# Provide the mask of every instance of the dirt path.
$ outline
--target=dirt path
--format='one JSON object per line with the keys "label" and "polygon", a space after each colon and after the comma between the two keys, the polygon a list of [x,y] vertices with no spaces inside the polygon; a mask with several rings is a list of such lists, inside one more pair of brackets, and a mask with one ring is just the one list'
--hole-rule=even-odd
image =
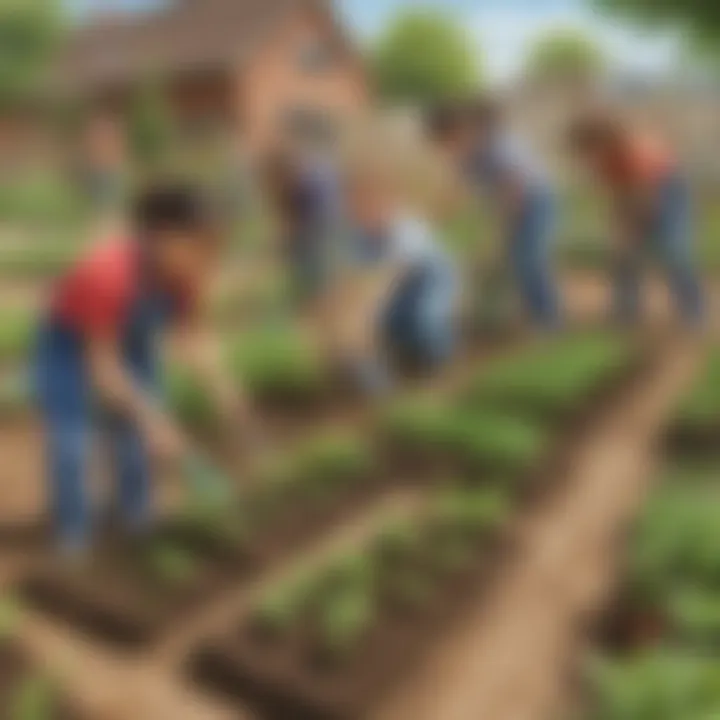
{"label": "dirt path", "polygon": [[518,561],[492,595],[489,602],[446,639],[439,651],[379,710],[372,720],[558,720],[558,710],[569,689],[571,662],[583,637],[578,628],[600,607],[613,576],[613,561],[617,559],[618,540],[643,498],[651,472],[655,440],[669,406],[691,374],[700,349],[680,346],[666,362],[596,428],[588,441],[580,445],[570,471],[573,481],[564,495],[530,519],[523,531]]}

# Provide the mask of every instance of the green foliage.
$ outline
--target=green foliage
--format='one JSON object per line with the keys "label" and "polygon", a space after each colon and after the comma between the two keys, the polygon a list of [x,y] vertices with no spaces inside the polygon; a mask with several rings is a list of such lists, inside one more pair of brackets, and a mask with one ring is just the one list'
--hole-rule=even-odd
{"label": "green foliage", "polygon": [[720,665],[717,661],[666,650],[660,650],[655,652],[620,660],[600,659],[593,663],[591,671],[595,700],[594,710],[589,714],[590,720],[691,720],[711,720],[718,716],[714,711],[720,708]]}
{"label": "green foliage", "polygon": [[35,327],[33,320],[27,313],[1,313],[0,318],[0,363],[6,363],[10,361],[23,361],[27,362]]}
{"label": "green foliage", "polygon": [[187,551],[166,543],[160,543],[148,549],[146,559],[146,566],[151,576],[163,585],[175,587],[175,586],[186,585],[193,580],[197,572],[197,563],[194,557]]}
{"label": "green foliage", "polygon": [[630,563],[630,581],[636,593],[650,602],[656,602],[658,598],[667,597],[672,590],[681,587],[712,588],[720,592],[720,557],[716,551],[720,540],[720,526],[718,522],[717,503],[718,493],[712,488],[685,487],[671,484],[658,493],[649,504],[639,525],[633,546]]}
{"label": "green foliage", "polygon": [[675,424],[677,428],[689,433],[720,427],[720,352],[715,351],[708,360],[701,376],[690,391],[684,398],[678,411]]}
{"label": "green foliage", "polygon": [[57,230],[60,227],[77,227],[83,216],[83,203],[73,184],[68,182],[66,177],[48,172],[26,172],[19,175],[16,173],[0,182],[0,220],[34,228]]}
{"label": "green foliage", "polygon": [[383,420],[383,431],[388,440],[405,448],[427,453],[440,452],[448,456],[452,456],[470,470],[489,471],[512,476],[525,470],[538,459],[547,445],[547,436],[540,426],[530,421],[502,411],[469,411],[455,406],[429,402],[400,404],[392,409]]}
{"label": "green foliage", "polygon": [[246,384],[255,396],[260,398],[308,401],[317,397],[321,392],[325,384],[325,373],[319,356],[301,334],[288,328],[281,327],[264,330],[253,336],[244,335],[231,351],[231,367],[239,379]]}
{"label": "green foliage", "polygon": [[649,23],[658,26],[668,26],[690,31],[707,48],[709,43],[717,39],[720,29],[720,8],[716,3],[705,0],[594,0],[594,4],[601,10],[611,12],[645,24]]}
{"label": "green foliage", "polygon": [[604,70],[605,60],[602,50],[593,38],[577,30],[562,28],[549,31],[539,38],[531,49],[526,60],[526,74],[530,77],[553,80],[593,80]]}
{"label": "green foliage", "polygon": [[62,5],[60,0],[3,0],[0,4],[0,112],[25,104],[37,96],[38,86],[50,64],[53,52],[59,43],[62,27]]}
{"label": "green foliage", "polygon": [[480,81],[478,59],[472,49],[472,41],[465,29],[446,14],[425,9],[406,11],[399,15],[381,38],[374,49],[372,60],[375,79],[380,92],[389,100],[406,103],[434,103],[444,99],[462,97],[476,90]]}
{"label": "green foliage", "polygon": [[487,408],[491,406],[528,412],[534,417],[545,419],[561,418],[576,410],[579,404],[628,365],[633,351],[627,342],[604,335],[589,335],[578,338],[571,338],[503,362],[481,373],[464,394],[465,403],[471,407]]}
{"label": "green foliage", "polygon": [[176,366],[168,372],[166,380],[166,392],[169,406],[174,414],[186,428],[198,432],[207,432],[217,427],[218,417],[214,406],[209,394],[192,374]]}
{"label": "green foliage", "polygon": [[678,588],[667,598],[667,613],[677,636],[683,643],[694,648],[705,647],[712,649],[716,649],[720,640],[720,593],[696,588]]}
{"label": "green foliage", "polygon": [[71,249],[59,248],[30,247],[21,251],[0,252],[0,277],[19,279],[23,278],[32,279],[42,279],[56,276],[70,264],[76,255],[75,251]]}

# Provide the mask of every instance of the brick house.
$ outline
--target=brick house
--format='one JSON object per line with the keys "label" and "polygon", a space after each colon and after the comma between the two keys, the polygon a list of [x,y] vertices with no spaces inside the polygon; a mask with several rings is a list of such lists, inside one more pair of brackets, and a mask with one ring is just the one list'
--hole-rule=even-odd
{"label": "brick house", "polygon": [[360,54],[340,23],[329,0],[175,0],[162,9],[147,14],[100,18],[77,31],[57,64],[57,78],[63,93],[121,111],[140,83],[150,80],[161,83],[179,124],[189,130],[209,129],[242,133],[254,146],[263,146],[279,134],[300,123],[342,121],[361,114],[368,102],[368,84]]}

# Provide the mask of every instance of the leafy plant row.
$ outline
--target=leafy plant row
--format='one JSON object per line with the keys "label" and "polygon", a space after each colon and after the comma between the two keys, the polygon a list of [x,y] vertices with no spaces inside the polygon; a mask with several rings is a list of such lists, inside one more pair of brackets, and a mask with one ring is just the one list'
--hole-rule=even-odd
{"label": "leafy plant row", "polygon": [[268,588],[235,629],[219,640],[209,642],[195,656],[193,666],[197,675],[212,685],[236,693],[240,688],[255,700],[260,685],[269,684],[275,689],[274,703],[285,703],[282,717],[295,717],[300,709],[303,717],[358,717],[383,683],[397,673],[432,635],[433,624],[458,608],[483,579],[488,580],[497,545],[493,541],[509,518],[514,499],[502,489],[472,488],[463,485],[443,490],[432,497],[425,511],[415,517],[390,517],[362,546],[340,552],[311,569],[304,569]]}
{"label": "leafy plant row", "polygon": [[307,646],[299,650],[345,662],[357,651],[362,640],[373,628],[384,607],[406,612],[430,608],[440,594],[442,585],[452,575],[472,568],[486,540],[507,521],[512,504],[510,497],[500,489],[492,490],[462,487],[442,491],[432,499],[427,510],[417,517],[390,519],[367,546],[344,552],[324,565],[285,580],[270,588],[251,610],[249,620],[253,632],[257,631],[261,640],[272,643],[285,641],[309,625],[313,630],[306,636]]}
{"label": "leafy plant row", "polygon": [[720,556],[717,551],[720,535],[719,493],[716,482],[720,466],[680,466],[669,470],[659,490],[648,504],[632,539],[623,592],[605,631],[606,653],[590,663],[591,720],[712,720],[720,710]]}

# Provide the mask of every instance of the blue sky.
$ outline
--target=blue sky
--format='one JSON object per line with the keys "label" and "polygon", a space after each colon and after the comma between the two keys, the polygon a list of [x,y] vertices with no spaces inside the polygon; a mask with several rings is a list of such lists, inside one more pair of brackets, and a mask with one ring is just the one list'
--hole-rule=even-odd
{"label": "blue sky", "polygon": [[[618,68],[643,73],[656,74],[668,72],[676,64],[679,53],[679,40],[670,34],[647,35],[638,29],[620,25],[616,21],[600,17],[589,8],[586,0],[424,0],[424,4],[439,7],[458,16],[471,33],[491,77],[500,81],[512,76],[517,70],[528,46],[536,37],[549,29],[560,27],[578,28],[595,37]],[[364,36],[372,37],[399,8],[418,6],[418,0],[337,0],[356,32]],[[103,6],[115,8],[142,8],[157,0],[67,0],[80,12]]]}

